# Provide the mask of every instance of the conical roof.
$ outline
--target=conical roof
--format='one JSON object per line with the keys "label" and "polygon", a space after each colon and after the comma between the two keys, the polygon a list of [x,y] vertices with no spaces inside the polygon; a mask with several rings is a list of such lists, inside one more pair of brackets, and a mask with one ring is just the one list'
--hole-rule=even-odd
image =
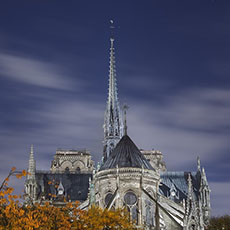
{"label": "conical roof", "polygon": [[141,168],[154,170],[153,168],[148,161],[140,151],[128,135],[124,135],[110,155],[106,161],[102,166],[100,169],[100,171],[102,170],[115,168],[118,166],[119,168],[126,167]]}

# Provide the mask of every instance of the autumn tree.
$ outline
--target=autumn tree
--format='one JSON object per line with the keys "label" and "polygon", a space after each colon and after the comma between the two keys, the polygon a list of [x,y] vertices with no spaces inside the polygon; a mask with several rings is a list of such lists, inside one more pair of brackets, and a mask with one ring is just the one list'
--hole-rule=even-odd
{"label": "autumn tree", "polygon": [[230,230],[230,216],[228,215],[224,215],[226,216],[216,217],[212,217],[210,221],[210,223],[208,227],[208,230]]}

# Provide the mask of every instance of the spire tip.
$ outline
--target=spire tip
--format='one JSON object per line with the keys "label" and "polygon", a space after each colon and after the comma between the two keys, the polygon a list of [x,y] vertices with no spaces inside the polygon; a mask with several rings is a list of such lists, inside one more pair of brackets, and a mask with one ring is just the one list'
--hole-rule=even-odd
{"label": "spire tip", "polygon": [[33,152],[34,148],[33,144],[31,144],[31,145],[30,153],[33,154],[34,150]]}

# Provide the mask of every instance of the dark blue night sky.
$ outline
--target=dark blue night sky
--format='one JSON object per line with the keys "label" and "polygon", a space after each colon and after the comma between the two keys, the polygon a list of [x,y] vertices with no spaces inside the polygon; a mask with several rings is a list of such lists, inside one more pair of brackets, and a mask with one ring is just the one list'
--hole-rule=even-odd
{"label": "dark blue night sky", "polygon": [[212,203],[213,215],[229,214],[230,200],[229,194],[230,186],[230,121],[230,2],[226,0],[193,0],[189,1],[175,0],[115,0],[94,1],[58,0],[8,0],[0,3],[0,145],[1,151],[0,178],[4,177],[12,166],[22,169],[27,168],[30,144],[34,144],[38,169],[49,169],[51,160],[57,148],[86,148],[90,150],[95,161],[99,161],[102,155],[103,119],[107,96],[108,84],[110,19],[114,20],[117,27],[115,31],[115,41],[118,91],[120,103],[127,103],[130,108],[128,112],[128,132],[138,147],[146,149],[157,149],[162,151],[169,171],[183,171],[196,170],[196,156],[200,156],[202,165],[205,167],[212,192]]}

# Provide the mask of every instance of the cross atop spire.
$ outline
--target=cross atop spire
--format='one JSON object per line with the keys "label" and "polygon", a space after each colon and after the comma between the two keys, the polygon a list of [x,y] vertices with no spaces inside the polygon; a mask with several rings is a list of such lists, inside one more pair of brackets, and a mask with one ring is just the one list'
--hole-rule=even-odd
{"label": "cross atop spire", "polygon": [[110,28],[111,38],[114,38],[114,28],[115,30],[114,21],[112,18],[110,21]]}

